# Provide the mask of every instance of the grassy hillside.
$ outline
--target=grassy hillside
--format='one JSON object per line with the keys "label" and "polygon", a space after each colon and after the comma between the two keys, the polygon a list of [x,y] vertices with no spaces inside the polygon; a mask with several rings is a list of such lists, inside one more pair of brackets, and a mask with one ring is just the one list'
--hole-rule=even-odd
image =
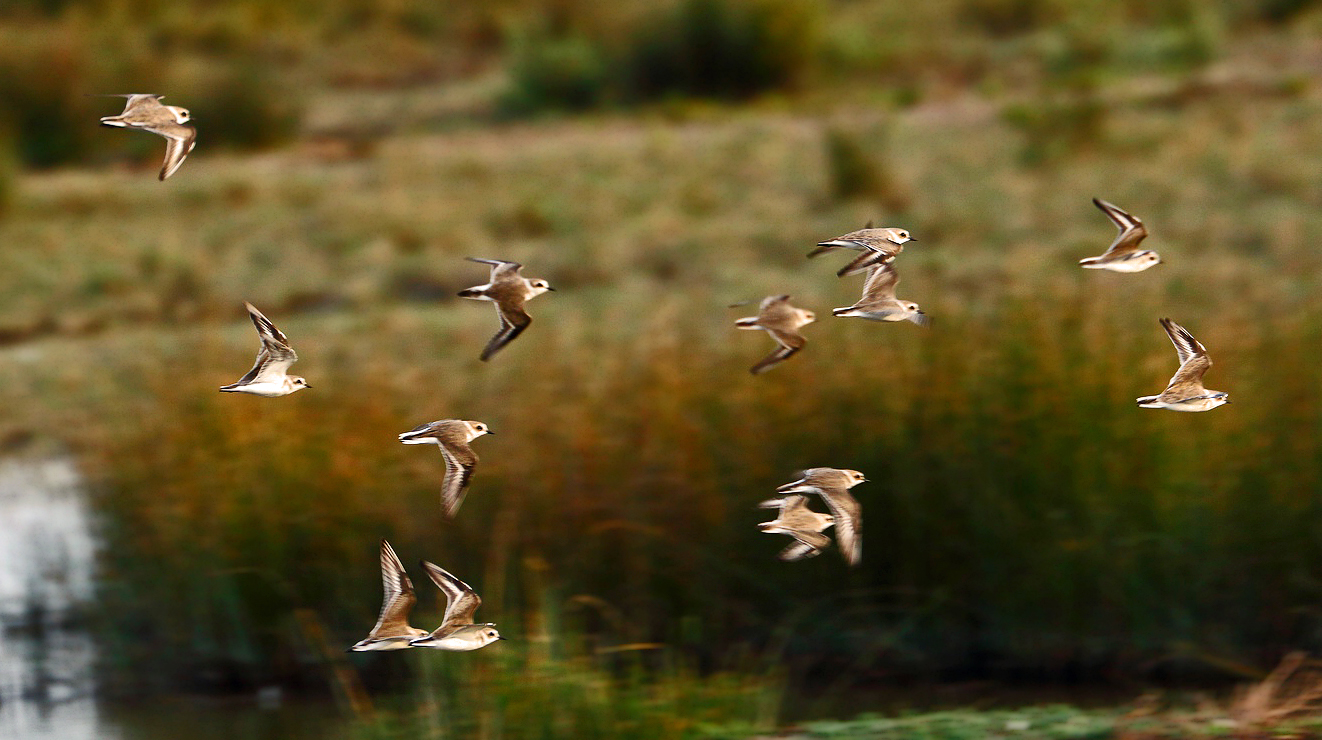
{"label": "grassy hillside", "polygon": [[[73,448],[94,480],[105,541],[98,619],[113,687],[159,689],[331,681],[324,646],[349,645],[369,628],[378,606],[377,539],[387,536],[407,563],[433,559],[475,585],[485,598],[480,617],[609,673],[621,669],[599,650],[656,641],[702,670],[787,665],[796,680],[816,670],[838,671],[842,683],[902,677],[1045,678],[1177,674],[1198,663],[1269,665],[1285,648],[1318,648],[1319,381],[1321,200],[1322,97],[1307,72],[1316,54],[1307,7],[1282,27],[1231,13],[1171,21],[1127,9],[1097,48],[1051,3],[1024,3],[1026,21],[996,3],[935,4],[948,16],[915,14],[894,48],[911,51],[908,88],[871,43],[851,41],[842,17],[869,28],[903,15],[884,5],[844,3],[820,9],[825,48],[800,86],[740,104],[677,100],[498,124],[500,59],[446,87],[306,84],[307,114],[287,145],[257,154],[201,145],[169,183],[153,180],[159,143],[143,135],[97,132],[142,143],[140,166],[15,171],[0,235],[0,441]],[[780,564],[754,505],[801,468],[820,464],[864,470],[864,565],[850,571],[832,551],[808,563]],[[828,308],[854,301],[860,282],[833,277],[839,258],[803,259],[812,244],[872,220],[907,227],[920,238],[900,259],[901,294],[933,317],[931,330],[830,319]],[[530,304],[534,326],[489,364],[476,358],[496,324],[489,307],[453,297],[486,277],[465,255],[517,259],[559,290]],[[443,522],[438,504],[442,462],[434,450],[399,446],[393,435],[434,418],[482,419],[498,433],[474,443],[482,461],[459,519]],[[1136,410],[1134,397],[1160,391],[1176,365],[1158,316],[1184,323],[1213,353],[1208,386],[1231,392],[1233,405],[1199,416]],[[291,337],[313,390],[275,401],[217,394],[246,370],[257,345],[241,301],[258,305]],[[746,372],[772,345],[765,335],[734,331],[732,303],[786,291],[819,314],[805,351],[761,378]],[[1168,264],[1137,276],[1085,273],[1075,261],[1100,252],[1114,235],[1090,197],[1111,200],[1144,219]],[[1174,29],[1212,39],[1204,57],[1137,53]],[[354,659],[370,678],[423,664],[414,662]],[[420,624],[439,617],[433,591],[421,584]],[[926,67],[916,33],[939,29]],[[291,61],[278,80],[314,80]],[[75,13],[24,21],[58,27]]]}

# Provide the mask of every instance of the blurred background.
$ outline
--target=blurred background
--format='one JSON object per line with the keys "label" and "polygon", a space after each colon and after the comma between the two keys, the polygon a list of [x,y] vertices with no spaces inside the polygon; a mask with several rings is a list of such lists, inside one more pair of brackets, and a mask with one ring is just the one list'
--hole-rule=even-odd
{"label": "blurred background", "polygon": [[[0,12],[0,736],[44,738],[745,737],[801,723],[981,702],[984,707],[1057,701],[1115,709],[1152,690],[1216,689],[1261,677],[1291,651],[1322,649],[1322,303],[1316,299],[1322,259],[1322,4],[1311,0],[620,0],[413,1],[9,0]],[[373,624],[382,599],[377,554],[381,537],[391,540],[419,588],[414,624],[435,627],[445,603],[415,564],[430,559],[472,584],[508,641],[475,653],[344,654]],[[863,470],[864,562],[850,570],[833,549],[806,563],[777,562],[785,538],[758,534],[756,504],[811,465]],[[872,221],[910,229],[919,239],[899,258],[900,296],[924,306],[932,328],[831,319],[828,309],[855,301],[862,279],[836,279],[840,256],[803,259],[814,244]],[[488,364],[476,358],[497,325],[489,307],[454,297],[488,275],[464,256],[515,259],[559,290],[532,303],[533,327]],[[441,455],[397,444],[396,434],[440,417],[484,420],[497,433],[473,443],[482,460],[458,518],[440,514]],[[199,145],[174,178],[157,182],[164,140],[97,126],[123,103],[91,93],[157,92],[192,112]],[[1161,391],[1177,364],[1161,316],[1188,326],[1216,360],[1206,380],[1236,402],[1207,415],[1139,411],[1133,398]],[[242,301],[256,304],[290,336],[312,390],[275,401],[216,393],[247,370],[258,344]],[[761,377],[746,370],[772,348],[766,335],[734,331],[731,304],[778,292],[817,312],[805,351]],[[1167,264],[1135,276],[1081,270],[1077,259],[1102,253],[1115,231],[1089,199],[1103,197],[1143,218]]]}

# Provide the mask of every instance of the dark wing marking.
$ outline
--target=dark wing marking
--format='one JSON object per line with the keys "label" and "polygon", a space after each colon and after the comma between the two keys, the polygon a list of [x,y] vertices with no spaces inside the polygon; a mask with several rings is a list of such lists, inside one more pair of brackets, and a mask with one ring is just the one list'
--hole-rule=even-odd
{"label": "dark wing marking", "polygon": [[1159,395],[1159,400],[1168,401],[1184,400],[1207,393],[1201,381],[1212,362],[1205,348],[1186,329],[1167,318],[1162,318],[1160,322],[1176,348],[1181,365],[1169,382],[1167,389]]}
{"label": "dark wing marking", "polygon": [[889,263],[883,263],[870,268],[863,287],[862,297],[855,307],[861,308],[885,303],[890,304],[896,301],[895,291],[899,281],[898,273],[893,265]]}
{"label": "dark wing marking", "polygon": [[382,539],[380,558],[383,586],[383,605],[377,622],[369,635],[369,639],[392,636],[405,633],[409,629],[408,620],[409,613],[416,602],[416,597],[413,586],[401,562],[388,542]]}
{"label": "dark wing marking", "polygon": [[819,255],[837,249],[850,249],[858,251],[863,251],[869,248],[861,242],[841,238],[839,239],[818,243],[817,247],[807,254],[808,259]]}
{"label": "dark wing marking", "polygon": [[1167,318],[1162,318],[1160,322],[1177,350],[1177,355],[1181,364],[1187,363],[1191,357],[1207,354],[1205,347],[1194,338],[1186,329]]}
{"label": "dark wing marking", "polygon": [[1147,235],[1147,231],[1141,220],[1133,216],[1122,209],[1106,201],[1094,198],[1093,202],[1118,227],[1118,235],[1101,257],[1116,257],[1136,251],[1139,245]]}
{"label": "dark wing marking", "polygon": [[801,350],[806,343],[805,338],[798,334],[771,329],[767,329],[768,333],[777,341],[780,346],[750,369],[751,374],[760,374],[768,370]]}
{"label": "dark wing marking", "polygon": [[297,359],[297,355],[289,345],[286,337],[257,309],[249,303],[244,303],[257,330],[262,345],[258,353],[253,367],[234,385],[238,386],[250,384],[266,377],[276,375],[283,375]]}
{"label": "dark wing marking", "polygon": [[441,626],[435,631],[438,632],[449,627],[472,624],[475,612],[481,606],[481,599],[471,587],[445,570],[427,561],[422,561],[422,565],[433,582],[447,595],[447,606]]}
{"label": "dark wing marking", "polygon": [[868,245],[865,251],[837,272],[837,277],[843,277],[859,273],[876,265],[892,261],[898,253],[898,250],[879,249]]}
{"label": "dark wing marking", "polygon": [[174,124],[163,125],[148,127],[149,130],[162,136],[167,140],[167,146],[163,166],[158,179],[163,181],[177,171],[196,144],[196,128]]}
{"label": "dark wing marking", "polygon": [[415,437],[424,436],[420,433],[432,431],[437,422],[428,422],[404,433],[399,434],[398,437],[401,440],[407,440]]}
{"label": "dark wing marking", "polygon": [[442,501],[443,509],[447,517],[454,517],[462,502],[479,458],[466,443],[443,439],[440,448],[447,467],[442,489]]}
{"label": "dark wing marking", "polygon": [[480,356],[481,361],[487,361],[498,351],[518,337],[533,322],[530,316],[520,305],[504,304],[497,301],[496,305],[498,317],[500,321],[500,329],[489,341]]}

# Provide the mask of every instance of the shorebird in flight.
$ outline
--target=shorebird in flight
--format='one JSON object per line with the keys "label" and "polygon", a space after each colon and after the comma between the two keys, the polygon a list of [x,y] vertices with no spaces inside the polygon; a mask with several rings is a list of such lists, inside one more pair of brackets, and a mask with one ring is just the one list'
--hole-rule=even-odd
{"label": "shorebird in flight", "polygon": [[813,468],[804,471],[800,480],[781,486],[777,489],[780,494],[816,494],[821,496],[831,512],[841,553],[850,565],[857,565],[861,558],[861,507],[847,490],[867,480],[863,474],[854,470],[827,468]]}
{"label": "shorebird in flight", "polygon": [[807,497],[799,494],[791,494],[761,502],[758,507],[779,509],[779,514],[774,521],[758,524],[759,530],[766,533],[790,535],[795,540],[777,555],[783,561],[796,561],[816,556],[831,543],[830,538],[821,532],[833,525],[834,520],[832,516],[811,510],[807,505]]}
{"label": "shorebird in flight", "polygon": [[411,641],[429,635],[428,630],[412,627],[408,623],[408,616],[416,601],[413,585],[392,547],[386,540],[381,539],[380,560],[383,585],[383,603],[377,622],[367,637],[350,647],[347,651],[391,651],[409,648]]}
{"label": "shorebird in flight", "polygon": [[297,360],[297,355],[282,332],[253,305],[245,302],[245,306],[259,334],[261,345],[253,367],[236,383],[220,387],[219,391],[247,393],[264,397],[276,397],[288,395],[304,388],[310,387],[304,378],[287,375],[287,371]]}
{"label": "shorebird in flight", "polygon": [[894,292],[900,279],[893,263],[882,263],[869,269],[860,299],[851,306],[833,309],[833,315],[839,317],[857,317],[875,321],[896,322],[907,320],[921,326],[927,326],[930,320],[917,303],[897,299]]}
{"label": "shorebird in flight", "polygon": [[409,646],[454,651],[469,651],[478,649],[502,638],[492,623],[475,624],[472,619],[482,600],[471,587],[440,567],[423,560],[422,565],[434,583],[446,594],[447,604],[442,623],[437,629],[423,637],[411,641]]}
{"label": "shorebird in flight", "polygon": [[446,517],[454,517],[462,502],[478,459],[468,443],[480,436],[493,433],[485,423],[452,419],[433,421],[397,436],[405,444],[436,444],[441,450],[446,467],[442,488],[442,503]]}
{"label": "shorebird in flight", "polygon": [[815,320],[815,316],[813,312],[794,307],[789,302],[790,295],[767,296],[761,303],[757,316],[738,319],[734,324],[738,329],[755,330],[759,329],[767,331],[779,345],[772,353],[752,367],[750,371],[754,375],[762,373],[801,350],[806,343],[806,339],[799,333],[799,329]]}
{"label": "shorebird in flight", "polygon": [[1140,250],[1139,245],[1148,234],[1142,221],[1109,202],[1094,198],[1093,203],[1106,214],[1118,229],[1118,235],[1103,255],[1081,259],[1079,264],[1088,269],[1103,269],[1118,272],[1130,273],[1139,272],[1162,263],[1161,257],[1153,250]]}
{"label": "shorebird in flight", "polygon": [[870,223],[866,228],[849,233],[828,241],[818,243],[817,248],[807,254],[810,258],[834,249],[843,248],[863,252],[859,256],[837,272],[838,276],[843,277],[861,272],[875,265],[892,262],[902,250],[905,243],[918,240],[907,230],[899,228],[872,228]]}
{"label": "shorebird in flight", "polygon": [[1201,380],[1212,362],[1204,346],[1193,337],[1186,329],[1167,318],[1161,318],[1160,322],[1177,350],[1180,367],[1161,394],[1137,398],[1139,407],[1189,412],[1200,412],[1209,410],[1231,402],[1227,392],[1206,390]]}
{"label": "shorebird in flight", "polygon": [[182,164],[196,144],[196,129],[186,125],[190,120],[190,112],[183,107],[164,105],[160,101],[163,96],[151,94],[122,94],[110,96],[128,98],[124,110],[119,115],[102,117],[99,122],[104,126],[141,129],[159,135],[167,139],[167,147],[163,166],[158,177],[162,181],[171,176]]}
{"label": "shorebird in flight", "polygon": [[523,265],[516,262],[468,257],[470,261],[490,265],[491,269],[489,283],[460,291],[458,295],[465,298],[494,302],[501,327],[488,343],[481,354],[481,360],[486,361],[525,330],[532,320],[524,308],[526,301],[545,292],[555,290],[546,280],[525,278],[518,274]]}

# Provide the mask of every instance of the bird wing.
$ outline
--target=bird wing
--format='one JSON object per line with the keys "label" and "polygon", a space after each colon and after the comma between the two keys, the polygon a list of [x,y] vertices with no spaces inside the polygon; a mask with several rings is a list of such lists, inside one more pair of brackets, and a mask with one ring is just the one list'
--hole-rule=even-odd
{"label": "bird wing", "polygon": [[819,532],[814,532],[809,530],[789,529],[784,529],[784,533],[788,534],[793,537],[796,541],[808,547],[816,550],[820,550],[829,546],[831,541],[828,536]]}
{"label": "bird wing", "polygon": [[491,338],[481,354],[480,359],[487,362],[493,355],[520,335],[532,322],[531,316],[524,310],[522,298],[516,300],[513,296],[496,295],[495,303],[500,325],[498,332]]}
{"label": "bird wing", "polygon": [[879,248],[869,245],[863,245],[867,248],[859,256],[836,272],[838,277],[843,277],[859,273],[876,265],[887,263],[893,260],[898,253],[898,249]]}
{"label": "bird wing", "polygon": [[[1208,356],[1205,347],[1198,342],[1188,330],[1167,318],[1162,318],[1160,322],[1174,345],[1181,365],[1188,363],[1191,358],[1201,355]],[[1210,365],[1210,357],[1207,365]]]}
{"label": "bird wing", "polygon": [[165,107],[159,101],[164,96],[155,94],[124,94],[115,96],[121,96],[127,98],[124,110],[122,111],[121,116],[128,115],[131,113],[139,113],[151,109]]}
{"label": "bird wing", "polygon": [[798,494],[791,494],[763,501],[758,504],[758,508],[775,509],[780,509],[782,517],[787,512],[801,508],[805,506],[807,501],[806,497]]}
{"label": "bird wing", "polygon": [[874,305],[894,303],[896,299],[895,292],[899,279],[898,273],[892,263],[881,263],[870,268],[863,287],[862,297],[856,306],[860,308]]}
{"label": "bird wing", "polygon": [[382,539],[380,558],[383,586],[383,605],[377,622],[367,639],[392,636],[406,633],[410,628],[408,624],[408,616],[416,601],[414,588],[401,562],[388,542]]}
{"label": "bird wing", "polygon": [[1106,201],[1094,198],[1093,202],[1118,227],[1118,235],[1102,256],[1104,257],[1117,256],[1137,251],[1139,244],[1147,235],[1147,231],[1141,220],[1116,206]]}
{"label": "bird wing", "polygon": [[442,490],[442,505],[446,516],[453,518],[461,504],[478,460],[477,456],[467,444],[459,440],[441,438],[439,446],[444,458],[446,469]]}
{"label": "bird wing", "polygon": [[[797,539],[782,550],[777,556],[781,561],[791,562],[805,559],[817,556],[821,553],[822,548],[816,548],[799,541]],[[829,547],[829,538],[827,538],[827,544]]]}
{"label": "bird wing", "polygon": [[817,247],[807,254],[807,258],[812,258],[821,254],[837,249],[852,249],[858,251],[865,251],[869,248],[863,243],[846,239],[842,237],[836,240],[818,243]]}
{"label": "bird wing", "polygon": [[856,499],[843,488],[822,488],[818,491],[833,515],[837,536],[842,554],[850,565],[857,565],[861,558],[861,508]]}
{"label": "bird wing", "polygon": [[521,263],[494,259],[468,257],[467,260],[491,266],[491,271],[490,279],[493,284],[501,279],[506,279],[511,276],[517,276],[517,274],[522,267]]}
{"label": "bird wing", "polygon": [[186,157],[195,147],[197,131],[189,126],[170,123],[142,127],[163,137],[168,141],[163,166],[159,176],[159,180],[165,180],[177,171]]}
{"label": "bird wing", "polygon": [[806,343],[806,339],[796,332],[767,328],[768,333],[778,342],[779,346],[766,357],[751,368],[750,373],[755,374],[761,374],[801,350]]}
{"label": "bird wing", "polygon": [[1159,400],[1168,402],[1188,399],[1206,394],[1206,390],[1201,381],[1212,362],[1204,346],[1194,338],[1189,331],[1167,318],[1162,318],[1160,322],[1174,345],[1181,364],[1170,380],[1166,389],[1158,396]]}
{"label": "bird wing", "polygon": [[441,626],[434,632],[439,632],[451,627],[472,624],[475,612],[481,604],[481,599],[471,587],[453,575],[436,565],[422,560],[422,565],[431,579],[447,596],[447,605]]}
{"label": "bird wing", "polygon": [[297,355],[289,344],[285,335],[257,309],[249,303],[244,303],[258,332],[262,345],[257,355],[254,366],[235,385],[245,385],[284,376],[290,366],[297,361]]}

